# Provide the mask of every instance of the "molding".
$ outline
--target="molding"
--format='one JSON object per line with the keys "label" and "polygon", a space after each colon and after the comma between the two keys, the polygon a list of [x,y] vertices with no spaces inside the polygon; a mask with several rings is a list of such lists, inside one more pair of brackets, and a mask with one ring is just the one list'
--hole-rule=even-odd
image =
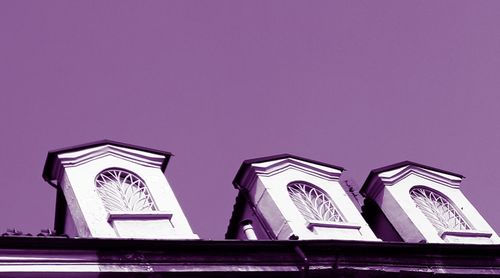
{"label": "molding", "polygon": [[276,175],[290,169],[296,170],[324,179],[331,181],[338,181],[342,172],[341,170],[330,168],[331,172],[320,168],[327,168],[322,165],[313,166],[314,164],[310,162],[303,162],[295,158],[283,158],[285,159],[280,159],[272,163],[274,161],[266,162],[265,165],[259,166],[260,163],[251,164],[249,169],[244,174],[240,186],[250,190],[252,189],[258,176],[262,176],[267,177]]}
{"label": "molding", "polygon": [[160,155],[129,149],[108,144],[90,149],[74,152],[62,153],[57,156],[63,166],[68,167],[75,167],[89,162],[107,155],[111,155],[143,165],[153,167],[161,167],[163,161],[165,157]]}
{"label": "molding", "polygon": [[450,174],[442,173],[438,173],[438,172],[425,169],[425,168],[414,165],[408,165],[395,170],[389,170],[385,172],[381,172],[372,178],[370,182],[362,194],[365,196],[369,196],[374,200],[385,186],[392,186],[397,183],[406,178],[412,174],[425,179],[441,184],[441,185],[456,189],[459,189],[462,178],[457,176],[457,179],[452,179]]}
{"label": "molding", "polygon": [[354,229],[359,230],[361,227],[361,225],[353,223],[334,222],[326,221],[319,221],[309,220],[307,223],[307,228],[311,230],[315,227],[340,228],[338,229]]}
{"label": "molding", "polygon": [[284,153],[286,154],[282,154],[245,160],[240,167],[235,177],[232,182],[236,189],[242,181],[242,178],[246,173],[251,165],[256,164],[264,164],[266,165],[275,161],[292,158],[298,160],[321,167],[325,167],[329,169],[334,169],[341,172],[345,169],[344,168],[334,165],[298,156],[292,154],[288,154]]}
{"label": "molding", "polygon": [[392,175],[385,176],[384,174],[388,174],[393,171],[384,172],[378,175],[379,177],[386,185],[391,186],[412,174],[425,178],[444,185],[453,188],[459,188],[460,184],[462,180],[461,178],[457,179],[450,179],[450,175],[438,173],[434,171],[430,171],[426,169],[412,165],[410,165],[405,167],[401,170]]}
{"label": "molding", "polygon": [[60,179],[63,172],[63,168],[69,168],[76,167],[106,156],[112,156],[126,160],[146,167],[163,168],[165,163],[169,158],[168,156],[135,149],[130,149],[126,147],[116,146],[109,143],[103,145],[94,147],[87,149],[83,149],[57,153],[52,161],[47,160],[44,171],[48,171],[44,175],[45,180],[55,181]]}
{"label": "molding", "polygon": [[449,235],[453,236],[468,237],[484,237],[489,238],[494,234],[491,232],[472,230],[445,230],[439,232],[439,236],[443,239],[444,239],[444,237]]}
{"label": "molding", "polygon": [[234,272],[234,276],[261,277],[265,274],[270,277],[300,276],[300,271],[304,266],[304,261],[297,259],[297,248],[307,255],[307,266],[312,270],[309,274],[316,277],[349,276],[357,277],[410,276],[454,276],[500,275],[500,245],[453,244],[445,243],[435,244],[331,240],[309,240],[305,241],[285,240],[274,241],[150,240],[108,239],[95,239],[16,237],[0,237],[0,273],[4,276],[13,276],[22,272],[21,277],[31,277],[50,276],[63,277],[74,276],[77,271],[83,276],[117,276],[139,272],[159,272],[157,276],[168,275],[211,277],[215,274],[229,271]]}
{"label": "molding", "polygon": [[173,217],[173,213],[164,211],[148,211],[126,212],[116,211],[112,211],[108,213],[107,220],[110,223],[116,220],[144,220],[161,219],[165,219],[169,220]]}

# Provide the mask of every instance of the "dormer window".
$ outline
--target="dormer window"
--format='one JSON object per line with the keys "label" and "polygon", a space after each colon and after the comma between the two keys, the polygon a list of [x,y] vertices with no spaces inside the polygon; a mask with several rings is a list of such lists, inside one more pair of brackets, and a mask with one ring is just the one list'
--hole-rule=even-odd
{"label": "dormer window", "polygon": [[421,186],[411,188],[410,195],[416,205],[420,210],[438,231],[453,230],[470,230],[472,229],[465,219],[452,203],[442,194],[429,188]]}
{"label": "dormer window", "polygon": [[302,182],[292,182],[287,187],[290,198],[306,220],[311,221],[340,222],[345,222],[345,221],[329,196],[322,190],[308,183]]}
{"label": "dormer window", "polygon": [[156,211],[157,209],[153,201],[144,181],[140,177],[129,171],[117,168],[113,168],[111,169],[106,169],[98,174],[95,180],[97,191],[101,198],[107,211],[111,212],[115,211],[120,212]]}

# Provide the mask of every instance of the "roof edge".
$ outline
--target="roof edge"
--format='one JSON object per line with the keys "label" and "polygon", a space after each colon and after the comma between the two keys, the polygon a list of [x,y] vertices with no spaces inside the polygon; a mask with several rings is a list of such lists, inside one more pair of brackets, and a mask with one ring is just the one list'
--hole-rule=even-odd
{"label": "roof edge", "polygon": [[128,148],[136,150],[148,152],[164,156],[165,158],[161,166],[162,171],[165,171],[171,156],[173,156],[173,154],[169,152],[140,146],[111,140],[107,139],[101,140],[72,146],[53,150],[49,151],[46,158],[44,168],[42,174],[43,179],[48,182],[50,179],[51,166],[54,162],[58,155],[62,153],[79,151],[85,149],[106,145],[112,145],[120,147]]}
{"label": "roof edge", "polygon": [[449,171],[434,167],[419,163],[407,160],[381,167],[371,170],[369,174],[359,192],[364,196],[364,195],[369,184],[373,177],[381,173],[389,171],[406,166],[411,165],[429,170],[439,172],[446,174],[455,176],[460,178],[462,179],[466,178],[463,175]]}
{"label": "roof edge", "polygon": [[284,154],[280,154],[269,156],[261,157],[250,159],[244,160],[241,165],[235,177],[232,182],[234,187],[237,188],[237,185],[240,183],[243,176],[250,166],[255,163],[259,163],[266,162],[274,160],[290,158],[300,160],[311,163],[316,164],[327,167],[333,168],[341,171],[345,171],[345,168],[331,164],[326,163],[319,161],[306,158],[291,154],[287,153],[282,153]]}

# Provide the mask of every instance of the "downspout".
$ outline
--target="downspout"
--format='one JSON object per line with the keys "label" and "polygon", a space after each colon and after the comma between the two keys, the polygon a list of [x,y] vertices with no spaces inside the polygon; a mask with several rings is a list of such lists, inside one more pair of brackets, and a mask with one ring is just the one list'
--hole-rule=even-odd
{"label": "downspout", "polygon": [[307,257],[298,244],[294,246],[294,250],[297,255],[301,258],[302,262],[301,266],[299,268],[301,271],[301,277],[305,278],[306,277],[308,276],[309,266],[309,261]]}
{"label": "downspout", "polygon": [[256,240],[258,239],[256,235],[252,225],[252,221],[250,219],[246,219],[242,221],[241,220],[240,226],[241,224],[241,230],[242,228],[243,232],[248,240]]}

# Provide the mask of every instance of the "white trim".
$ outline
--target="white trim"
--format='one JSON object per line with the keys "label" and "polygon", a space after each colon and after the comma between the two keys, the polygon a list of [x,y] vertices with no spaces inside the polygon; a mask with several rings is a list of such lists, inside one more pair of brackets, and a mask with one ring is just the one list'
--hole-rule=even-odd
{"label": "white trim", "polygon": [[445,236],[451,236],[470,237],[485,237],[489,238],[493,235],[491,232],[472,230],[444,230],[439,232],[439,236],[444,239]]}
{"label": "white trim", "polygon": [[324,179],[334,181],[338,181],[342,172],[341,170],[324,166],[320,168],[315,164],[310,163],[296,159],[290,158],[283,159],[279,159],[260,163],[251,163],[252,169],[246,173],[244,178],[241,182],[241,186],[246,187],[249,191],[255,183],[257,176],[262,177],[268,177],[276,175],[290,169],[294,169]]}
{"label": "white trim", "polygon": [[56,174],[54,179],[59,180],[59,176],[63,171],[63,167],[66,168],[76,167],[106,156],[112,156],[136,163],[147,167],[160,168],[165,158],[165,156],[160,155],[137,150],[119,147],[111,144],[104,145],[82,150],[71,152],[66,152],[58,154],[53,166],[53,170]]}
{"label": "white trim", "polygon": [[361,225],[353,223],[338,222],[324,221],[315,221],[311,220],[307,222],[307,228],[312,229],[315,227],[323,227],[332,228],[351,229],[355,229],[359,230],[361,227]]}
{"label": "white trim", "polygon": [[418,166],[413,165],[409,165],[398,169],[387,172],[383,172],[379,174],[379,176],[386,186],[391,186],[397,183],[408,176],[414,174],[425,178],[444,185],[454,188],[459,188],[462,178],[441,173],[429,170]]}
{"label": "white trim", "polygon": [[383,189],[383,188],[392,186],[413,175],[454,189],[459,189],[462,178],[457,176],[450,175],[430,170],[414,165],[407,165],[396,169],[379,173],[370,180],[368,185],[365,190],[365,195],[375,200]]}
{"label": "white trim", "polygon": [[108,212],[107,221],[110,223],[114,221],[115,220],[137,220],[160,219],[165,219],[169,220],[171,219],[173,215],[171,212],[161,211],[140,211],[128,212],[114,211],[110,211],[112,212]]}

